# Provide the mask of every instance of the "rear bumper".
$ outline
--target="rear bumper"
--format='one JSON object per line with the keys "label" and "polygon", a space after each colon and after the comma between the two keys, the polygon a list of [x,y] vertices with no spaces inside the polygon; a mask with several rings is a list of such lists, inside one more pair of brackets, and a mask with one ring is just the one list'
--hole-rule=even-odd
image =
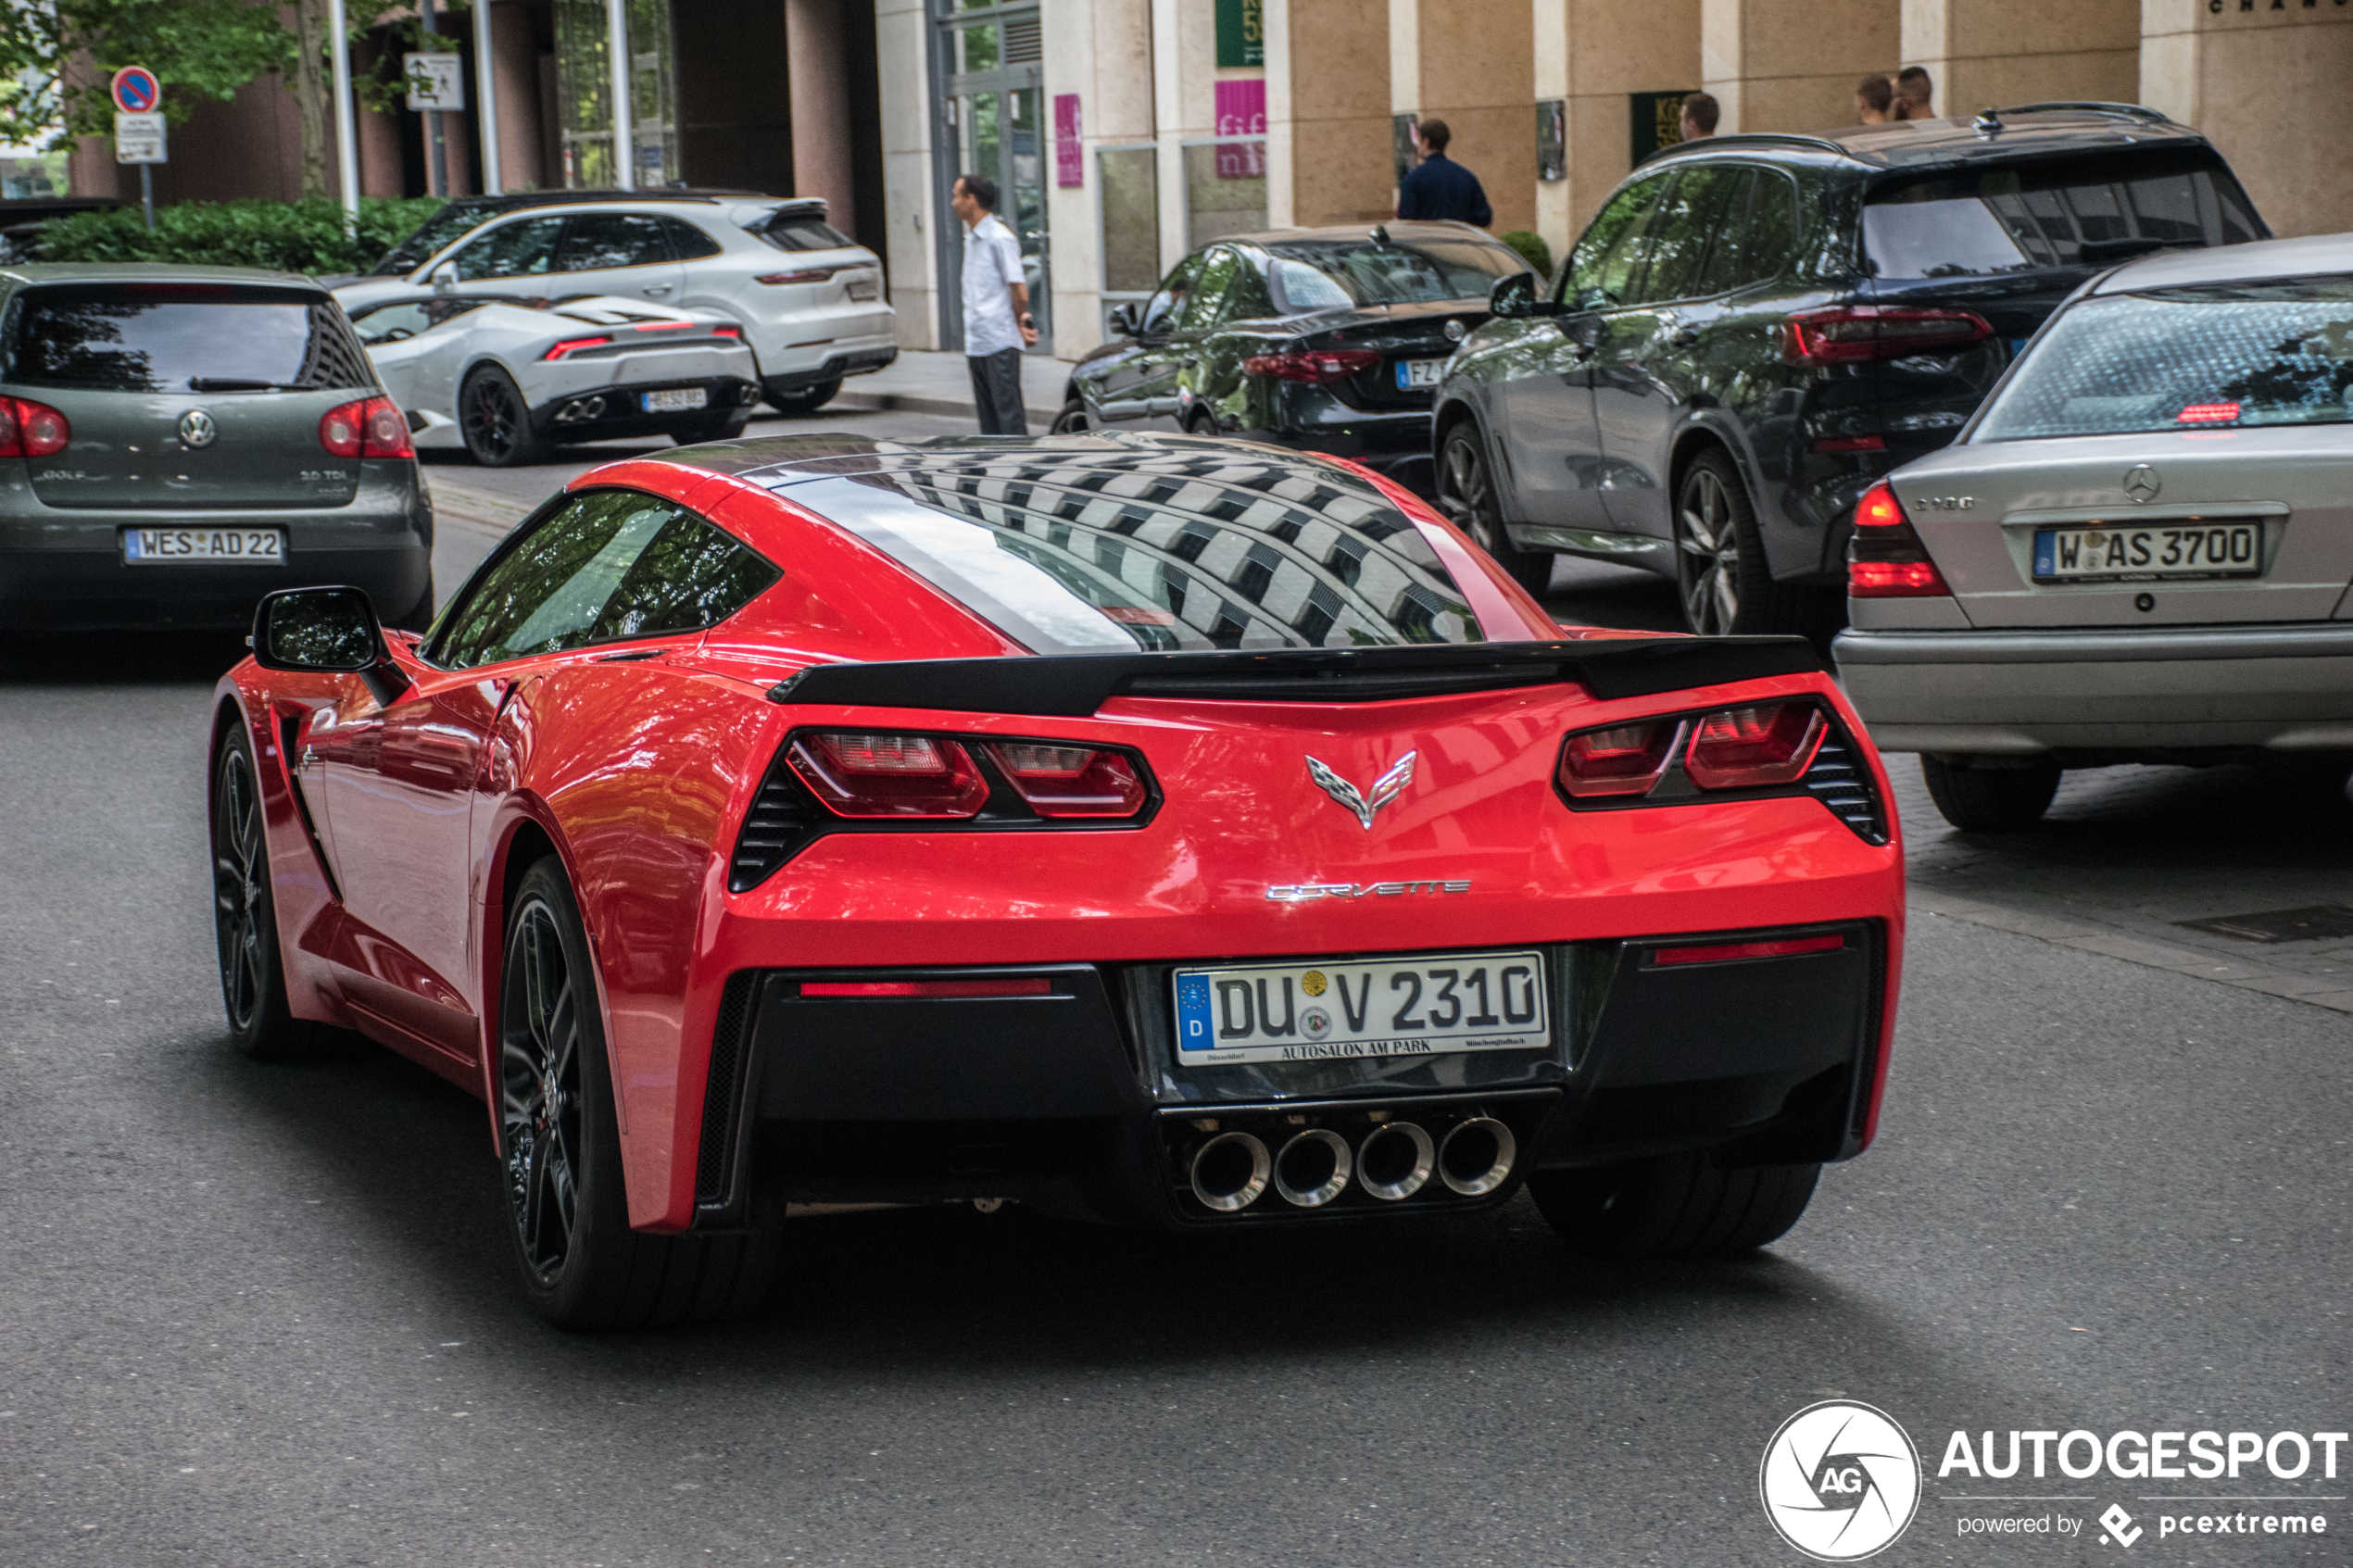
{"label": "rear bumper", "polygon": [[[1563,944],[1553,947],[1556,1043],[1545,1051],[1212,1068],[1181,1068],[1174,1061],[1170,964],[1007,966],[988,973],[1048,978],[1051,996],[945,1000],[804,998],[803,980],[879,977],[881,971],[754,971],[731,978],[711,1057],[697,1185],[698,1226],[740,1225],[748,1191],[774,1183],[794,1201],[920,1201],[1010,1197],[1086,1217],[1164,1226],[1311,1222],[1464,1210],[1507,1201],[1529,1169],[1609,1163],[1673,1150],[1709,1149],[1725,1164],[1797,1163],[1843,1159],[1861,1151],[1879,1072],[1887,957],[1884,926],[1861,920],[1806,930],[1844,935],[1843,948],[1795,957],[1661,966],[1649,941]],[[1505,1123],[1516,1148],[1507,1181],[1466,1194],[1435,1175],[1408,1198],[1379,1198],[1359,1183],[1324,1206],[1300,1207],[1270,1188],[1239,1212],[1217,1212],[1193,1196],[1189,1161],[1204,1136],[1246,1132],[1272,1153],[1307,1129],[1330,1129],[1354,1148],[1385,1121],[1413,1121],[1441,1142],[1452,1127],[1483,1115]]]}
{"label": "rear bumper", "polygon": [[770,370],[771,358],[762,357],[762,383],[769,391],[784,395],[795,394],[824,383],[882,370],[894,362],[899,351],[894,342],[887,337],[825,345],[820,348],[776,356],[790,368]]}
{"label": "rear bumper", "polygon": [[[1434,470],[1431,447],[1432,413],[1428,408],[1372,413],[1353,409],[1325,394],[1308,415],[1284,430],[1235,432],[1243,438],[1354,461],[1428,496],[1434,489]],[[1288,415],[1301,412],[1294,407],[1283,409]]]}
{"label": "rear bumper", "polygon": [[[760,399],[760,386],[751,381],[731,376],[681,380],[672,379],[587,389],[553,398],[531,411],[532,425],[538,433],[552,440],[576,442],[649,433],[695,434],[732,410],[752,408]],[[708,402],[700,409],[649,414],[641,408],[643,393],[698,387],[706,392]]]}
{"label": "rear bumper", "polygon": [[2050,751],[2252,747],[2284,751],[2353,749],[2353,622],[2147,630],[1847,631],[1832,644],[1841,681],[1881,751],[2032,755]]}

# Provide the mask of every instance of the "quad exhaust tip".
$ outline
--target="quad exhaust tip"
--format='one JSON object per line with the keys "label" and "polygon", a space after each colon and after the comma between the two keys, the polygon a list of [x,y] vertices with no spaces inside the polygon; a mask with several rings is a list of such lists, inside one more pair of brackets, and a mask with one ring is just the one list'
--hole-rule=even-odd
{"label": "quad exhaust tip", "polygon": [[1375,1128],[1358,1148],[1356,1176],[1360,1186],[1373,1198],[1386,1201],[1401,1201],[1419,1191],[1429,1180],[1436,1160],[1435,1147],[1429,1134],[1415,1123],[1392,1120]]}
{"label": "quad exhaust tip", "polygon": [[1236,1212],[1247,1208],[1262,1196],[1269,1183],[1272,1162],[1265,1145],[1252,1134],[1227,1131],[1207,1139],[1196,1149],[1189,1166],[1192,1194],[1206,1207],[1219,1212]]}
{"label": "quad exhaust tip", "polygon": [[1492,1117],[1479,1116],[1461,1122],[1447,1133],[1438,1150],[1437,1170],[1445,1186],[1459,1196],[1477,1197],[1497,1189],[1509,1176],[1516,1155],[1516,1137],[1505,1124]]}
{"label": "quad exhaust tip", "polygon": [[1218,1131],[1214,1121],[1194,1123],[1203,1134],[1185,1162],[1191,1193],[1202,1205],[1214,1213],[1232,1214],[1250,1209],[1271,1188],[1293,1210],[1317,1210],[1343,1198],[1353,1184],[1373,1200],[1400,1203],[1429,1188],[1434,1178],[1445,1191],[1460,1198],[1478,1198],[1498,1191],[1511,1179],[1517,1160],[1516,1137],[1508,1125],[1494,1116],[1475,1114],[1442,1127],[1440,1137],[1414,1121],[1377,1120],[1352,1147],[1349,1135],[1329,1127],[1301,1127],[1283,1139],[1275,1153],[1259,1135],[1237,1130]]}
{"label": "quad exhaust tip", "polygon": [[1274,1183],[1280,1197],[1295,1207],[1310,1209],[1328,1204],[1347,1190],[1355,1160],[1347,1141],[1336,1132],[1316,1127],[1301,1133],[1288,1141],[1275,1160]]}

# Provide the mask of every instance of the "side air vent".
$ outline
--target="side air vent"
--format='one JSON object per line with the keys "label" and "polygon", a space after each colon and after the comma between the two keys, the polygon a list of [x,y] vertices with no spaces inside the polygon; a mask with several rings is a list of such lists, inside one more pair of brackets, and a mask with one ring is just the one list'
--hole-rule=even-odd
{"label": "side air vent", "polygon": [[697,1178],[697,1205],[714,1206],[725,1202],[734,1161],[734,1145],[754,987],[759,978],[757,971],[741,971],[730,976],[724,985],[713,1034],[702,1116]]}
{"label": "side air vent", "polygon": [[1875,846],[1889,842],[1885,817],[1869,772],[1859,764],[1844,736],[1833,725],[1802,780],[1804,786],[1862,839]]}
{"label": "side air vent", "polygon": [[791,772],[786,759],[786,748],[781,746],[745,820],[730,864],[729,891],[739,894],[753,890],[780,868],[822,828],[817,819],[822,811]]}

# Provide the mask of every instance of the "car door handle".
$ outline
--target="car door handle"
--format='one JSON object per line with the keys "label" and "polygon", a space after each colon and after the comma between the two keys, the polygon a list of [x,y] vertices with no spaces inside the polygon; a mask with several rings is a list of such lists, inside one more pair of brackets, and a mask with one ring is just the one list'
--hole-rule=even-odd
{"label": "car door handle", "polygon": [[1701,334],[1695,328],[1685,327],[1675,332],[1668,339],[1670,346],[1680,348],[1692,346],[1698,342]]}
{"label": "car door handle", "polygon": [[660,295],[668,294],[671,290],[671,285],[663,284],[660,285],[646,285],[641,292],[648,295]]}

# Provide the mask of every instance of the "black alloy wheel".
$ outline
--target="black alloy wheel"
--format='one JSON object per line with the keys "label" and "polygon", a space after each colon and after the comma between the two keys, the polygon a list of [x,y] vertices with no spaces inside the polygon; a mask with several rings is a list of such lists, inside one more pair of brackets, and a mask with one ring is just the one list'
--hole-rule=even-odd
{"label": "black alloy wheel", "polygon": [[462,437],[472,457],[486,467],[510,467],[535,461],[541,456],[542,445],[531,428],[528,408],[517,385],[502,370],[484,367],[468,377],[459,393],[459,415]]}
{"label": "black alloy wheel", "polygon": [[1527,1184],[1539,1210],[1567,1245],[1588,1255],[1631,1260],[1730,1256],[1755,1250],[1782,1236],[1805,1212],[1819,1176],[1818,1163],[1717,1169],[1704,1152],[1665,1156],[1599,1168],[1534,1172]]}
{"label": "black alloy wheel", "polygon": [[1521,550],[1512,545],[1504,526],[1484,445],[1476,426],[1466,420],[1451,428],[1441,450],[1437,478],[1437,500],[1441,512],[1500,564],[1519,585],[1540,598],[1549,590],[1554,558],[1550,552]]}
{"label": "black alloy wheel", "polygon": [[1731,458],[1720,448],[1711,447],[1699,453],[1685,468],[1677,487],[1671,531],[1679,600],[1687,629],[1696,634],[1826,634],[1836,626],[1831,593],[1810,585],[1780,583],[1772,576],[1756,524],[1753,502]]}
{"label": "black alloy wheel", "polygon": [[766,401],[787,417],[802,417],[814,414],[838,394],[842,379],[837,377],[793,390],[780,390],[774,383],[764,383],[763,391]]}
{"label": "black alloy wheel", "polygon": [[1074,397],[1061,408],[1050,428],[1049,434],[1072,434],[1088,433],[1093,427],[1083,400]]}
{"label": "black alloy wheel", "polygon": [[212,834],[216,934],[222,997],[232,1039],[243,1053],[258,1060],[290,1060],[308,1053],[316,1034],[315,1025],[293,1016],[288,1000],[276,927],[263,805],[250,742],[240,721],[224,736],[217,751],[212,789]]}
{"label": "black alloy wheel", "polygon": [[755,1189],[748,1226],[723,1234],[651,1235],[631,1229],[602,1012],[585,930],[560,861],[549,856],[532,866],[520,881],[507,922],[497,1014],[500,1175],[509,1233],[526,1296],[539,1314],[560,1327],[583,1330],[640,1328],[736,1319],[758,1310],[767,1294],[781,1247],[784,1204],[764,1189]]}

